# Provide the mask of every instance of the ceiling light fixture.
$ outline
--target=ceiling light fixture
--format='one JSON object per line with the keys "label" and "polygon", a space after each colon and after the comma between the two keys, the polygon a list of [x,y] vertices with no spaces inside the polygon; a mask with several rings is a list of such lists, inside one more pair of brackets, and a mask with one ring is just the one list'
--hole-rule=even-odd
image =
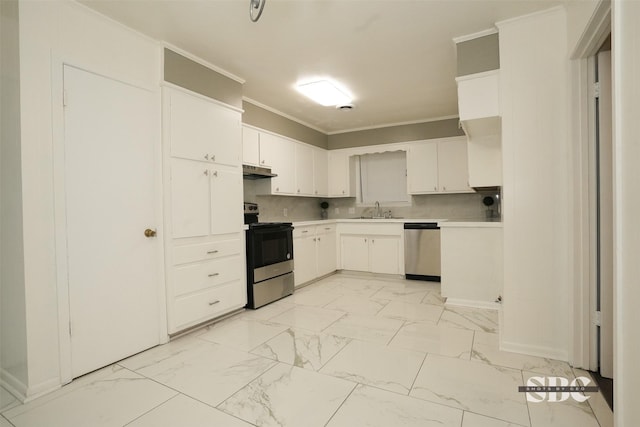
{"label": "ceiling light fixture", "polygon": [[314,101],[324,106],[333,106],[350,104],[352,100],[350,96],[343,90],[338,88],[335,83],[328,80],[321,80],[297,85],[297,90]]}
{"label": "ceiling light fixture", "polygon": [[249,0],[250,2],[250,11],[249,15],[252,22],[257,22],[261,16],[262,13],[266,2],[266,0]]}

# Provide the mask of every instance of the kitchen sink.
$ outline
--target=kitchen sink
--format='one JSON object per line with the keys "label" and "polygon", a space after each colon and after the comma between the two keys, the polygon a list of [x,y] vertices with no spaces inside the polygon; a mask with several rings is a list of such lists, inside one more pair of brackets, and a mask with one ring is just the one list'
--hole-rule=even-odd
{"label": "kitchen sink", "polygon": [[403,219],[403,217],[399,217],[395,216],[387,217],[369,216],[361,216],[357,217],[353,217],[349,219]]}

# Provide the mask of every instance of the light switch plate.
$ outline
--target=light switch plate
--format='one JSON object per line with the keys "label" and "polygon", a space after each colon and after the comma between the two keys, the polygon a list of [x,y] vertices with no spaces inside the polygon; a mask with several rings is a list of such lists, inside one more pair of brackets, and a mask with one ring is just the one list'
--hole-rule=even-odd
{"label": "light switch plate", "polygon": [[337,206],[334,211],[336,213],[334,214],[339,214],[340,212],[339,208]]}
{"label": "light switch plate", "polygon": [[288,216],[288,210],[289,209],[285,208],[283,210],[283,216],[286,217]]}

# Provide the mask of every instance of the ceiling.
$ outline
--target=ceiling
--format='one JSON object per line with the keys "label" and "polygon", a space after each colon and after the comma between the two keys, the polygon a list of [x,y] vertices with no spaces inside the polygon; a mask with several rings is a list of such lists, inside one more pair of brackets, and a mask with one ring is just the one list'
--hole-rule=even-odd
{"label": "ceiling", "polygon": [[[261,18],[256,24],[249,20],[249,0],[84,0],[85,5],[151,37],[178,47],[245,80],[243,91],[245,97],[283,113],[326,133],[337,133],[356,129],[427,120],[458,115],[455,77],[456,59],[453,38],[492,28],[495,22],[558,5],[560,1],[546,0],[268,0]],[[314,77],[330,77],[348,88],[354,97],[355,110],[345,111],[317,105],[294,90],[296,82]]]}

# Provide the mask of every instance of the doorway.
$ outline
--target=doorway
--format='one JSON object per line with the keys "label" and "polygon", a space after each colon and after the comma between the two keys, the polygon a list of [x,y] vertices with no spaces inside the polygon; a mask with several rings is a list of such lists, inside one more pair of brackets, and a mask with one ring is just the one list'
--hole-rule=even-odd
{"label": "doorway", "polygon": [[595,283],[596,311],[594,342],[596,346],[597,361],[594,375],[609,406],[613,409],[613,285],[614,268],[613,243],[613,202],[614,192],[613,177],[614,165],[613,161],[612,108],[612,87],[611,40],[609,35],[594,57],[594,69],[595,83],[594,87],[595,137],[595,221],[595,255],[596,279]]}
{"label": "doorway", "polygon": [[158,158],[159,101],[155,93],[77,68],[65,64],[63,68],[64,112],[64,222],[66,245],[66,280],[68,288],[70,377],[74,378],[156,345],[161,341],[160,311],[161,301],[161,241],[154,235],[162,216],[157,208],[160,193]]}

